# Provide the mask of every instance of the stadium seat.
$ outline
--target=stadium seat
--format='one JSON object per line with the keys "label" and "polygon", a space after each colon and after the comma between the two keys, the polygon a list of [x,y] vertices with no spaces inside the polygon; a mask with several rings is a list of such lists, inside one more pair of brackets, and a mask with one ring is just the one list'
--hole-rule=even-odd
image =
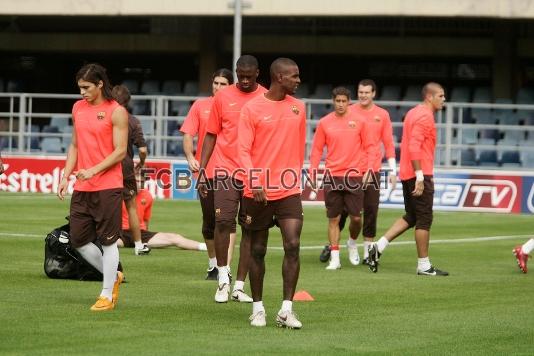
{"label": "stadium seat", "polygon": [[311,109],[311,112],[312,118],[318,120],[332,111],[332,108],[330,104],[312,104],[310,105]]}
{"label": "stadium seat", "polygon": [[46,153],[62,153],[63,151],[61,139],[57,137],[44,137],[41,143],[41,150]]}
{"label": "stadium seat", "polygon": [[59,133],[59,128],[55,126],[45,125],[42,130],[41,132],[44,133]]}
{"label": "stadium seat", "polygon": [[454,87],[451,92],[450,99],[451,102],[470,102],[471,100],[471,89],[468,87],[460,86],[462,87]]}
{"label": "stadium seat", "polygon": [[492,114],[491,109],[485,108],[473,108],[471,112],[471,116],[476,124],[495,124],[497,120],[496,119]]}
{"label": "stadium seat", "polygon": [[476,144],[477,142],[478,137],[478,133],[476,129],[472,128],[465,128],[467,129],[462,129],[460,133],[461,137],[461,143],[464,144]]}
{"label": "stadium seat", "polygon": [[151,95],[156,95],[160,93],[160,84],[158,80],[147,80],[142,83],[141,88],[140,90],[142,94]]}
{"label": "stadium seat", "polygon": [[522,166],[526,168],[534,168],[534,148],[533,146],[533,150],[522,150],[520,154],[520,158]]}
{"label": "stadium seat", "polygon": [[[495,120],[501,123],[505,122],[507,119],[505,118],[515,115],[513,109],[493,109],[493,113],[492,114]],[[496,105],[497,104],[513,104],[512,99],[499,98],[495,100]]]}
{"label": "stadium seat", "polygon": [[510,168],[519,167],[521,166],[520,156],[518,151],[505,151],[502,153],[501,162],[501,166]]}
{"label": "stadium seat", "polygon": [[533,104],[534,102],[534,88],[530,87],[523,87],[518,90],[515,100],[517,104]]}
{"label": "stadium seat", "polygon": [[122,82],[122,85],[125,85],[129,90],[131,94],[138,94],[139,92],[139,83],[137,80],[131,79],[127,79]]}
{"label": "stadium seat", "polygon": [[181,90],[182,86],[180,81],[176,80],[165,80],[162,85],[162,93],[166,95],[177,95],[181,93]]}
{"label": "stadium seat", "polygon": [[9,80],[6,85],[6,92],[23,92],[25,86],[23,81],[22,80],[12,79],[13,80]]}
{"label": "stadium seat", "polygon": [[480,130],[480,135],[478,136],[482,139],[492,139],[494,142],[500,138],[499,131],[495,129],[484,129]]}
{"label": "stadium seat", "polygon": [[64,127],[68,126],[69,124],[69,117],[65,117],[55,116],[51,118],[50,122],[50,126],[57,127],[59,131],[59,132],[63,132]]}
{"label": "stadium seat", "polygon": [[154,133],[154,120],[152,119],[140,119],[141,126],[143,131],[143,134],[146,136],[153,135]]}
{"label": "stadium seat", "polygon": [[402,100],[405,101],[421,101],[422,97],[421,87],[419,86],[412,85],[408,86]]}
{"label": "stadium seat", "polygon": [[301,83],[298,88],[296,94],[297,97],[302,98],[307,98],[309,97],[310,93],[309,85],[306,83]]}
{"label": "stadium seat", "polygon": [[491,101],[492,96],[490,87],[479,87],[475,88],[472,101],[475,103],[490,103]]}
{"label": "stadium seat", "polygon": [[463,149],[461,150],[460,161],[460,165],[463,166],[475,166],[477,165],[476,158],[476,154],[474,150],[472,149]]}
{"label": "stadium seat", "polygon": [[507,130],[503,131],[503,138],[499,142],[503,141],[508,142],[515,142],[515,144],[516,144],[522,140],[523,140],[525,136],[525,132],[522,130]]}
{"label": "stadium seat", "polygon": [[479,166],[494,167],[498,166],[497,154],[496,150],[484,150],[480,152],[479,159]]}
{"label": "stadium seat", "polygon": [[318,84],[315,89],[314,93],[310,96],[311,98],[320,99],[330,99],[332,94],[332,89],[333,89],[331,84]]}
{"label": "stadium seat", "polygon": [[145,100],[131,100],[130,105],[132,109],[132,114],[135,115],[145,115],[149,114],[149,109],[148,102]]}
{"label": "stadium seat", "polygon": [[199,91],[199,85],[197,81],[188,81],[184,83],[183,94],[185,95],[194,96],[198,95]]}
{"label": "stadium seat", "polygon": [[401,98],[401,87],[397,85],[387,85],[382,88],[383,89],[378,91],[379,96],[379,100],[388,101],[399,101]]}

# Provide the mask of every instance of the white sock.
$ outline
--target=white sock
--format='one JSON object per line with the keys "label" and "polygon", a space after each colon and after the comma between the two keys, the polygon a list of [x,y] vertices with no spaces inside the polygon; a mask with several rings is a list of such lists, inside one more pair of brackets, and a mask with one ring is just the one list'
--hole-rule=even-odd
{"label": "white sock", "polygon": [[376,245],[377,243],[378,252],[381,253],[384,251],[389,244],[389,241],[385,238],[387,237],[383,236],[377,241]]}
{"label": "white sock", "polygon": [[104,296],[110,300],[112,300],[112,295],[113,287],[117,277],[117,269],[119,261],[119,251],[116,242],[111,245],[107,246],[102,246],[103,250],[103,288],[100,296]]}
{"label": "white sock", "polygon": [[292,310],[292,301],[288,300],[283,300],[281,310],[281,312],[287,311],[291,312]]}
{"label": "white sock", "polygon": [[212,257],[214,258],[209,258],[208,264],[209,262],[209,267],[210,269],[217,266],[217,261],[216,257]]}
{"label": "white sock", "polygon": [[368,251],[373,242],[365,240],[363,244],[364,246],[364,259],[368,258],[369,256],[369,251]]}
{"label": "white sock", "polygon": [[218,281],[219,285],[221,285],[225,283],[227,284],[231,283],[229,281],[229,271],[228,266],[218,266]]}
{"label": "white sock", "polygon": [[103,259],[101,250],[93,243],[89,243],[87,244],[75,249],[80,253],[83,258],[100,272],[103,273]]}
{"label": "white sock", "polygon": [[418,258],[418,270],[421,271],[426,271],[431,268],[431,264],[428,256],[425,258]]}
{"label": "white sock", "polygon": [[531,239],[526,242],[526,243],[522,245],[522,252],[525,254],[530,254],[530,251],[531,253],[533,249],[534,251],[534,239]]}
{"label": "white sock", "polygon": [[236,280],[234,284],[233,291],[238,290],[242,290],[242,291],[244,290],[244,286],[245,282],[243,281]]}
{"label": "white sock", "polygon": [[348,245],[352,247],[357,245],[356,243],[356,239],[354,239],[349,237],[347,242],[347,246]]}
{"label": "white sock", "polygon": [[199,243],[198,248],[199,251],[207,251],[207,245],[204,243]]}
{"label": "white sock", "polygon": [[265,312],[265,311],[262,300],[257,302],[253,302],[252,304],[253,308],[253,314],[255,314],[261,311]]}
{"label": "white sock", "polygon": [[144,243],[143,245],[142,241],[134,241],[135,247],[137,249],[143,249],[144,247]]}
{"label": "white sock", "polygon": [[331,263],[335,263],[339,264],[340,262],[340,257],[339,250],[332,250],[331,253]]}

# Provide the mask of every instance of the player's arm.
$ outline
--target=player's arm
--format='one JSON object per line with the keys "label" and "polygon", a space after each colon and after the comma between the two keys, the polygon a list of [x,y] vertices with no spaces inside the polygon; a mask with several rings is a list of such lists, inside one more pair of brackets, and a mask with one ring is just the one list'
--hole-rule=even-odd
{"label": "player's arm", "polygon": [[133,134],[134,144],[138,149],[139,162],[136,164],[135,169],[139,169],[144,167],[146,159],[148,155],[148,151],[147,146],[141,124],[138,119],[134,118],[136,122],[135,128]]}
{"label": "player's arm", "polygon": [[253,144],[255,137],[255,126],[248,107],[244,107],[241,112],[239,123],[238,147],[238,151],[237,153],[241,163],[241,168],[243,168],[246,176],[245,183],[252,191],[255,201],[261,203],[267,203],[267,196],[264,187],[265,179],[264,172],[256,172],[253,165],[251,157],[252,144]]}
{"label": "player's arm", "polygon": [[326,138],[322,123],[320,120],[319,122],[314,135],[312,146],[310,154],[310,165],[309,172],[310,178],[314,186],[312,187],[315,191],[318,189],[317,180],[317,172],[323,152],[324,146],[326,142]]}
{"label": "player's arm", "polygon": [[384,145],[385,153],[390,171],[388,175],[388,178],[392,188],[394,189],[396,185],[397,177],[397,172],[395,156],[395,148],[393,138],[393,131],[391,121],[388,113],[386,111],[386,117],[382,128],[382,132],[381,136],[383,145]]}
{"label": "player's arm", "polygon": [[423,116],[415,120],[412,128],[412,132],[409,147],[408,147],[410,154],[412,166],[415,172],[416,176],[416,182],[414,191],[412,191],[412,196],[419,196],[423,194],[424,188],[424,177],[421,164],[422,154],[422,146],[424,141],[426,128],[427,124],[427,117]]}
{"label": "player's arm", "polygon": [[200,123],[199,101],[195,101],[188,113],[187,117],[186,117],[180,130],[184,134],[183,139],[183,147],[184,153],[188,162],[189,168],[192,172],[198,172],[200,165],[194,154],[194,144],[193,139],[197,134],[199,129]]}
{"label": "player's arm", "polygon": [[361,121],[362,124],[360,132],[360,138],[361,146],[363,153],[363,159],[365,164],[360,168],[364,170],[363,175],[363,180],[364,184],[369,183],[370,179],[369,175],[373,170],[375,160],[378,155],[377,148],[378,150],[378,145],[375,144],[374,139],[377,136],[372,134],[373,127],[368,124],[366,120]]}
{"label": "player's arm", "polygon": [[63,173],[63,175],[60,181],[57,194],[60,200],[63,200],[68,188],[68,181],[70,176],[73,172],[76,166],[77,160],[77,149],[76,123],[74,113],[73,115],[73,126],[71,142],[67,151],[67,156]]}
{"label": "player's arm", "polygon": [[128,116],[126,110],[121,105],[114,110],[111,118],[113,127],[113,141],[114,149],[110,155],[109,155],[103,160],[94,166],[88,169],[82,169],[77,172],[77,179],[86,180],[91,178],[95,175],[108,169],[123,160],[126,154],[126,150],[128,133]]}
{"label": "player's arm", "polygon": [[198,172],[199,168],[200,168],[200,164],[195,157],[194,152],[194,148],[193,137],[192,135],[188,133],[184,133],[183,140],[183,147],[184,153],[188,162],[189,168],[192,172]]}

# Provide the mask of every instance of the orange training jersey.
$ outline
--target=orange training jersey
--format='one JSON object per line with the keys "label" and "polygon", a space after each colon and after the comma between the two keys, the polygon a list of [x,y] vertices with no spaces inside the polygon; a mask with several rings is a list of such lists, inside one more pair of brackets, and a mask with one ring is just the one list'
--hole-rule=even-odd
{"label": "orange training jersey", "polygon": [[[183,124],[180,129],[181,132],[185,134],[189,134],[194,137],[198,135],[195,157],[199,163],[201,159],[201,152],[204,139],[213,101],[213,97],[206,98],[202,98],[195,101],[190,110]],[[215,155],[212,155],[207,165],[205,173],[207,178],[213,178],[213,168],[215,160]]]}
{"label": "orange training jersey", "polygon": [[375,173],[381,169],[383,154],[381,143],[383,144],[386,158],[395,158],[395,148],[393,140],[393,133],[391,121],[388,111],[374,104],[369,110],[364,109],[358,104],[353,104],[350,109],[355,110],[357,114],[362,116],[366,119],[367,127],[367,131],[370,136],[369,138],[370,142],[374,145],[373,150],[374,156],[370,165]]}
{"label": "orange training jersey", "polygon": [[306,116],[304,102],[287,95],[283,101],[271,101],[262,94],[249,101],[242,109],[239,125],[239,140],[238,155],[241,162],[240,166],[246,171],[244,195],[248,197],[253,197],[251,188],[261,186],[266,192],[267,200],[277,200],[301,192],[301,172],[304,160],[306,132]]}
{"label": "orange training jersey", "polygon": [[412,160],[420,160],[422,170],[424,175],[433,175],[434,158],[434,154],[436,142],[436,131],[434,118],[434,114],[431,109],[424,105],[420,104],[408,111],[404,121],[401,148],[401,154],[399,176],[400,180],[407,180],[415,177],[415,172],[412,165]]}
{"label": "orange training jersey", "polygon": [[241,108],[250,100],[266,92],[265,88],[259,84],[254,92],[248,93],[241,92],[235,84],[216,92],[207,128],[207,132],[217,135],[216,143],[210,160],[214,160],[214,169],[221,170],[226,170],[230,176],[240,165],[239,159],[237,155],[237,144],[239,120]]}
{"label": "orange training jersey", "polygon": [[353,110],[349,108],[345,116],[339,117],[333,112],[327,115],[320,120],[315,133],[310,158],[310,172],[312,178],[319,165],[322,156],[324,145],[327,149],[325,167],[329,171],[331,176],[343,177],[347,174],[349,176],[362,176],[368,168],[369,158],[376,155],[370,151],[374,147],[370,143],[365,120],[357,116]]}
{"label": "orange training jersey", "polygon": [[[115,100],[106,100],[102,103],[98,105],[91,105],[85,100],[78,100],[73,107],[72,114],[75,130],[77,146],[77,166],[76,170],[85,169],[89,169],[102,161],[114,151],[113,138],[113,126],[111,116],[115,109],[120,106]],[[123,187],[123,177],[121,164],[117,163],[105,171],[101,172],[88,180],[83,181],[77,180],[74,186],[74,190],[79,191],[98,191],[108,189]]]}
{"label": "orange training jersey", "polygon": [[[152,207],[153,199],[149,191],[144,189],[140,189],[135,197],[136,201],[137,214],[139,219],[140,227],[141,230],[147,230],[147,224],[151,217],[151,211]],[[128,215],[126,207],[123,201],[122,206],[122,229],[127,230],[130,228]]]}

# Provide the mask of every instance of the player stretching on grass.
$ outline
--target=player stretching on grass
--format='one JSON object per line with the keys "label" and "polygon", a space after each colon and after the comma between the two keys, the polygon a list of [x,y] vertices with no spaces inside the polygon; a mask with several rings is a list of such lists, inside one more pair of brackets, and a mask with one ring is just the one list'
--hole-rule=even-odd
{"label": "player stretching on grass", "polygon": [[253,302],[252,314],[250,318],[251,326],[266,326],[266,315],[262,300],[265,269],[264,259],[267,247],[269,228],[273,226],[273,219],[276,219],[281,231],[283,241],[284,255],[282,270],[283,280],[283,299],[282,306],[276,317],[276,321],[279,326],[298,329],[303,326],[292,309],[292,302],[299,274],[300,265],[299,254],[303,215],[300,184],[302,167],[304,159],[306,131],[306,117],[304,104],[288,94],[294,94],[300,82],[298,65],[290,59],[280,58],[272,63],[270,69],[271,84],[268,92],[258,96],[250,101],[243,107],[239,124],[239,139],[238,155],[247,174],[245,185],[243,202],[245,214],[245,220],[241,222],[245,229],[250,231],[252,252],[250,263],[250,279]]}
{"label": "player stretching on grass", "polygon": [[529,256],[530,258],[529,254],[534,250],[534,239],[529,239],[527,242],[522,245],[520,245],[516,246],[513,250],[514,255],[515,255],[518,266],[523,273],[527,273],[527,263]]}
{"label": "player stretching on grass", "polygon": [[436,131],[434,117],[435,112],[443,108],[445,100],[444,88],[439,84],[431,82],[424,86],[422,92],[423,102],[410,110],[404,119],[399,176],[402,182],[405,208],[406,214],[395,222],[385,234],[375,243],[371,247],[369,254],[369,267],[373,272],[377,272],[379,260],[381,255],[390,242],[407,230],[415,226],[415,236],[418,258],[417,274],[431,276],[447,276],[448,272],[442,271],[431,265],[428,255],[430,232],[433,217],[433,199],[434,191],[433,172],[434,156],[436,141]]}
{"label": "player stretching on grass", "polygon": [[[73,172],[77,177],[70,207],[70,227],[71,245],[92,265],[103,274],[103,288],[95,304],[90,309],[94,311],[105,311],[114,309],[118,301],[119,286],[123,278],[122,273],[117,271],[119,260],[119,251],[116,245],[121,233],[121,212],[123,181],[121,162],[126,153],[128,133],[128,113],[122,106],[112,99],[111,87],[105,68],[97,64],[87,64],[77,72],[76,81],[83,99],[74,104],[72,111],[74,129],[71,143],[68,150],[64,173],[58,188],[58,196],[62,201],[67,191],[69,177]],[[93,242],[97,237],[102,245],[103,252]]]}

